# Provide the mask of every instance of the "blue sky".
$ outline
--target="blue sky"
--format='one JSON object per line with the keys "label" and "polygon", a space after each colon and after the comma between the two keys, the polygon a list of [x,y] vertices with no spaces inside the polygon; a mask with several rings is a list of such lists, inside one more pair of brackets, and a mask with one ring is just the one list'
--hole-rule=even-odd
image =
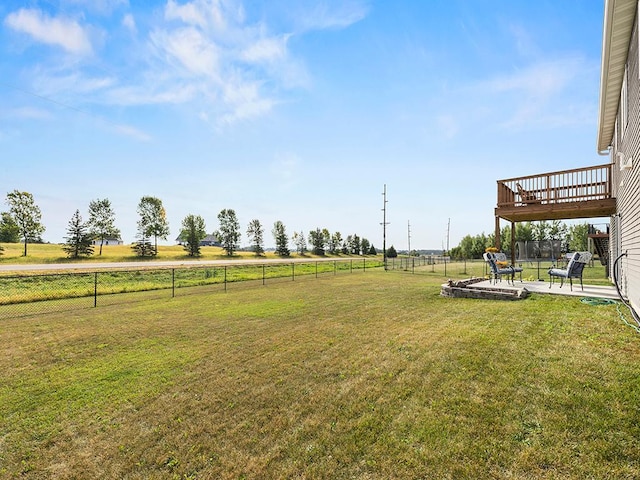
{"label": "blue sky", "polygon": [[180,0],[135,2],[126,0],[4,0],[0,8],[0,196],[15,189],[31,192],[42,211],[46,241],[63,242],[69,220],[77,208],[86,219],[89,201],[109,197],[125,242],[135,240],[138,202],[145,195],[160,197],[167,211],[172,243],[186,214],[202,215],[210,232],[218,228],[217,214],[226,207],[236,210],[246,245],[246,226],[253,218],[262,221],[267,246],[272,246],[271,226],[279,219],[290,233],[322,228],[367,238],[379,249],[382,245],[382,186],[387,185],[387,244],[406,250],[410,223],[411,248],[441,248],[446,245],[449,218],[451,223],[449,242],[453,248],[465,234],[492,233],[497,179],[607,163],[608,159],[595,153],[603,4],[602,0],[424,0],[365,1],[361,0]]}

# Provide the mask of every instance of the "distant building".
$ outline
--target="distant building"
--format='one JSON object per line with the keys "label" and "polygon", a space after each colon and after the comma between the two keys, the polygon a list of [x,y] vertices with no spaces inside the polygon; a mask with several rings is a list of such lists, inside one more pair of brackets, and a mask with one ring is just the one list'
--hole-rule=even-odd
{"label": "distant building", "polygon": [[[213,235],[207,235],[204,239],[200,241],[200,246],[216,246],[220,248],[221,244],[217,238]],[[178,245],[183,245],[185,242],[179,237],[177,237],[175,241],[176,241]]]}
{"label": "distant building", "polygon": [[[121,245],[123,244],[123,240],[119,238],[110,237],[106,237],[102,242],[103,247],[104,246],[111,245]],[[101,240],[99,239],[95,239],[92,241],[92,245],[99,245],[101,244]]]}

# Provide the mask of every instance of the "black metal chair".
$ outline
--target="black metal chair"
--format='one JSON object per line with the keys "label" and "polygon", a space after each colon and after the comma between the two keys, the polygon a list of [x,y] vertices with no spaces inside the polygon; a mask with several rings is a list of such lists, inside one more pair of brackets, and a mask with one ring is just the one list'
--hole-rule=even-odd
{"label": "black metal chair", "polygon": [[582,277],[584,268],[591,258],[591,253],[587,252],[574,252],[569,260],[569,262],[566,269],[554,268],[549,269],[548,273],[550,276],[550,289],[556,277],[560,277],[561,283],[560,288],[562,288],[565,279],[569,279],[571,291],[572,291],[572,278],[579,278],[580,280],[581,289],[584,290],[583,286]]}
{"label": "black metal chair", "polygon": [[483,254],[483,257],[489,266],[490,270],[490,284],[492,277],[496,285],[497,281],[501,279],[502,275],[507,275],[511,277],[511,284],[515,283],[514,282],[515,273],[520,273],[520,280],[522,283],[522,274],[523,268],[511,266],[503,267],[498,266],[495,254],[490,252],[488,252]]}

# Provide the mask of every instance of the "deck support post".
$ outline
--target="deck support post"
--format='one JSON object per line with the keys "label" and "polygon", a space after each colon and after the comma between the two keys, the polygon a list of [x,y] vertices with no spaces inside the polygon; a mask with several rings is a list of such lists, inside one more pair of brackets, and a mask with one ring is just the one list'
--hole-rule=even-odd
{"label": "deck support post", "polygon": [[516,222],[511,221],[511,265],[515,265],[515,246],[516,226]]}
{"label": "deck support post", "polygon": [[496,216],[495,217],[495,243],[494,247],[499,251],[501,250],[500,226],[500,217]]}

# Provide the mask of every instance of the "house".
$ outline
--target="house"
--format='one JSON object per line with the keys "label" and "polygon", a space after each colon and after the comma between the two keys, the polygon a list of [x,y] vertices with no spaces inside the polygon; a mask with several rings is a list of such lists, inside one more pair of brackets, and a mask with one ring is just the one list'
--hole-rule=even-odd
{"label": "house", "polygon": [[618,279],[622,294],[627,298],[635,311],[640,311],[640,103],[640,81],[638,0],[606,0],[604,12],[600,93],[597,138],[597,152],[610,158],[612,196],[617,199],[615,212],[610,219],[609,257],[611,266],[610,275]]}
{"label": "house", "polygon": [[[205,238],[200,241],[200,246],[216,246],[220,248],[221,244],[217,237],[213,235],[207,235]],[[184,240],[179,236],[178,236],[175,241],[176,241],[178,245],[182,245],[185,244]]]}
{"label": "house", "polygon": [[[123,245],[123,240],[119,238],[111,237],[105,237],[102,243],[103,246],[112,245]],[[98,238],[93,240],[92,241],[92,245],[100,245],[102,241]]]}
{"label": "house", "polygon": [[497,204],[495,210],[495,223],[496,247],[500,248],[500,220],[511,221],[512,243],[512,263],[515,255],[515,223],[523,221],[609,217],[608,232],[590,232],[589,236],[596,244],[596,248],[606,262],[609,277],[618,284],[621,293],[629,302],[635,312],[640,311],[640,47],[638,0],[605,0],[602,49],[601,76],[597,138],[597,153],[608,157],[606,163],[577,169],[552,172],[497,181]]}

